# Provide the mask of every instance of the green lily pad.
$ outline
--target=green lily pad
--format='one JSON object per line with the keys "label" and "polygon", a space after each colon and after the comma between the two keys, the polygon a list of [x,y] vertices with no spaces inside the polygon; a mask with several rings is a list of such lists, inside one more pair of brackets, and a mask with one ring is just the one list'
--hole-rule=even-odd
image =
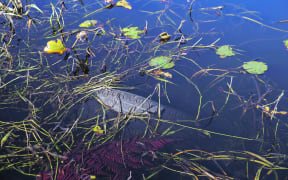
{"label": "green lily pad", "polygon": [[121,30],[124,34],[126,36],[129,38],[133,39],[137,39],[141,37],[138,35],[144,33],[144,31],[142,30],[138,30],[138,27],[130,27],[128,28],[124,28]]}
{"label": "green lily pad", "polygon": [[220,58],[224,58],[228,56],[234,56],[235,54],[232,50],[232,48],[228,45],[224,45],[222,46],[221,46],[217,49],[216,54],[220,56]]}
{"label": "green lily pad", "polygon": [[244,71],[245,69],[248,73],[253,74],[263,74],[268,68],[268,67],[264,62],[252,61],[248,61],[250,62],[245,62],[243,65]]}
{"label": "green lily pad", "polygon": [[284,40],[284,42],[283,40],[284,44],[288,49],[288,40]]}
{"label": "green lily pad", "polygon": [[150,60],[149,65],[153,67],[158,67],[162,69],[169,69],[174,67],[175,65],[175,64],[170,57],[163,56],[159,56],[157,57],[156,57]]}
{"label": "green lily pad", "polygon": [[87,27],[95,26],[96,25],[98,21],[96,20],[87,20],[83,22],[78,26],[80,27],[84,27],[89,28]]}

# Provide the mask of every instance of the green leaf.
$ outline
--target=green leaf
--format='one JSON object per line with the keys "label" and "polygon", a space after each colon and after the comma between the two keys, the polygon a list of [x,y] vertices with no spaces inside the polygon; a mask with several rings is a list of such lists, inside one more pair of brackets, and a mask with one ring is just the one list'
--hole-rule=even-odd
{"label": "green leaf", "polygon": [[285,40],[283,41],[285,46],[286,46],[287,49],[288,47],[288,40]]}
{"label": "green leaf", "polygon": [[159,56],[157,57],[156,57],[150,60],[149,65],[153,67],[157,67],[163,69],[169,69],[174,67],[175,65],[175,64],[170,57],[163,56]]}
{"label": "green leaf", "polygon": [[86,28],[93,26],[95,26],[96,25],[98,21],[96,20],[87,20],[83,22],[78,26],[81,27],[88,27]]}
{"label": "green leaf", "polygon": [[253,74],[263,74],[268,68],[268,67],[264,62],[252,61],[248,61],[250,62],[245,62],[243,65],[244,71],[245,69],[248,73]]}
{"label": "green leaf", "polygon": [[57,39],[57,42],[53,40],[48,41],[46,47],[44,48],[44,52],[50,54],[54,53],[58,53],[58,54],[62,55],[66,50],[65,46],[63,44],[60,39]]}
{"label": "green leaf", "polygon": [[224,58],[228,56],[234,56],[235,54],[232,50],[232,48],[228,45],[222,45],[224,46],[220,46],[216,51],[216,54],[220,56],[220,58]]}
{"label": "green leaf", "polygon": [[129,38],[133,39],[137,39],[141,37],[138,35],[144,33],[144,31],[140,30],[138,30],[138,27],[131,27],[129,28],[124,28],[121,30],[124,34],[126,36]]}

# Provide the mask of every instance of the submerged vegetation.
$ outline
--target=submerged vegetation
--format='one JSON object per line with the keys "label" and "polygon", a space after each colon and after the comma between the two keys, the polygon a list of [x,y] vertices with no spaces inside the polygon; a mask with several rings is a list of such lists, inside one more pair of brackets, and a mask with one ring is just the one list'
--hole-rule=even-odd
{"label": "submerged vegetation", "polygon": [[[244,46],[236,45],[226,45],[225,35],[216,31],[223,19],[237,18],[242,22],[252,23],[258,27],[277,32],[288,33],[280,28],[264,24],[256,12],[233,5],[211,7],[207,2],[202,4],[196,0],[179,2],[171,0],[142,1],[84,0],[53,1],[49,3],[45,1],[4,0],[0,5],[1,27],[0,70],[0,176],[9,176],[7,172],[19,172],[19,177],[25,176],[37,179],[169,179],[164,175],[168,173],[171,179],[252,179],[285,179],[288,171],[287,148],[287,94],[285,89],[280,88],[265,75],[268,69],[269,63],[266,59],[250,57]],[[287,40],[279,40],[280,45],[287,47]],[[206,29],[211,23],[212,29]],[[218,55],[223,58],[220,63]]]}

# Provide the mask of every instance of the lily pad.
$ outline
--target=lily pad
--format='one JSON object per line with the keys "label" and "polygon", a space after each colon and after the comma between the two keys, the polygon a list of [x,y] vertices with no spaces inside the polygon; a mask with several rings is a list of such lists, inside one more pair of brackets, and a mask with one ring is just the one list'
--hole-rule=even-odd
{"label": "lily pad", "polygon": [[144,33],[144,31],[142,30],[138,30],[138,27],[130,27],[128,28],[124,28],[121,30],[124,34],[126,36],[129,38],[133,39],[137,39],[141,37],[138,35]]}
{"label": "lily pad", "polygon": [[228,45],[225,45],[221,46],[217,49],[216,54],[220,56],[220,58],[224,58],[228,56],[233,56],[236,54],[232,51],[232,47],[231,47]]}
{"label": "lily pad", "polygon": [[288,47],[288,40],[285,40],[283,41],[285,46],[286,46],[287,49]]}
{"label": "lily pad", "polygon": [[170,57],[163,56],[159,56],[157,57],[156,57],[150,60],[149,65],[153,67],[157,67],[163,69],[169,69],[174,67],[175,65],[175,64]]}
{"label": "lily pad", "polygon": [[116,6],[121,7],[127,8],[127,9],[131,10],[132,8],[132,7],[126,0],[123,0],[116,2]]}
{"label": "lily pad", "polygon": [[48,41],[46,47],[44,48],[44,52],[49,54],[56,53],[60,54],[61,55],[67,50],[60,39],[57,39],[57,42],[53,40]]}
{"label": "lily pad", "polygon": [[93,26],[95,26],[96,25],[98,21],[96,20],[87,20],[85,21],[80,24],[79,23],[79,27],[88,27],[86,28]]}
{"label": "lily pad", "polygon": [[245,62],[243,65],[244,71],[245,69],[248,73],[253,74],[263,74],[268,68],[268,67],[264,62],[252,61],[248,61],[250,62]]}

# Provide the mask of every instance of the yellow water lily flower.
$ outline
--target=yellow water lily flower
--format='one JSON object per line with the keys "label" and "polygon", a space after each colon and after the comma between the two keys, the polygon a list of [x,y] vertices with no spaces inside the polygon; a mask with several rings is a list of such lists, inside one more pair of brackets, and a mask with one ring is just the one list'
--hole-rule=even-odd
{"label": "yellow water lily flower", "polygon": [[61,55],[67,50],[60,39],[57,39],[57,42],[53,40],[48,41],[46,47],[44,48],[44,52],[49,54],[56,53],[60,54]]}

